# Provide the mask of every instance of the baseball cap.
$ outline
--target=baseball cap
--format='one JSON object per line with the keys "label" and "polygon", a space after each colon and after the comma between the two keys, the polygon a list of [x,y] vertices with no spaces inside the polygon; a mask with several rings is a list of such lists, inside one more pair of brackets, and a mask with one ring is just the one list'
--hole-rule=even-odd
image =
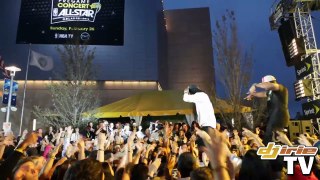
{"label": "baseball cap", "polygon": [[276,81],[276,78],[274,76],[270,75],[267,75],[262,78],[262,83],[267,82]]}

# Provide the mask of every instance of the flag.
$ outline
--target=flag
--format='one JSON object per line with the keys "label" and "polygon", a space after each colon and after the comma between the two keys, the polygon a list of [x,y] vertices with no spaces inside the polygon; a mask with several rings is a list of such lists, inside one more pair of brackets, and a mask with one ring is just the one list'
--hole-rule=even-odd
{"label": "flag", "polygon": [[2,70],[2,74],[3,74],[5,78],[9,78],[10,76],[10,72],[4,68],[7,66],[5,66],[4,61],[0,55],[0,69]]}
{"label": "flag", "polygon": [[52,57],[44,55],[40,53],[33,51],[31,51],[31,57],[30,64],[31,66],[35,66],[39,68],[44,71],[49,71],[53,69],[54,65],[53,66],[53,61]]}

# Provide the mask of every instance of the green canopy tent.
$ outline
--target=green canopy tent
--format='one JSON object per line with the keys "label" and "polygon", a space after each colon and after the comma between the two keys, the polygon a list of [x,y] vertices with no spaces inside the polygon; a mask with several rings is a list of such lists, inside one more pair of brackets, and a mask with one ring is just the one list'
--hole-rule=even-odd
{"label": "green canopy tent", "polygon": [[[143,116],[165,116],[174,115],[178,114],[185,115],[189,124],[194,120],[194,112],[192,103],[187,103],[183,101],[183,91],[171,90],[166,90],[164,91],[149,91],[137,94],[132,96],[115,102],[101,107],[94,110],[95,114],[93,115],[97,118],[107,118],[124,117],[128,117],[132,118],[136,120],[137,124],[140,124]],[[224,113],[232,112],[231,106],[221,99],[217,99],[215,106],[220,106],[219,108],[215,108],[215,113],[221,113],[217,110],[222,108]],[[249,111],[250,108],[244,107],[243,111]]]}

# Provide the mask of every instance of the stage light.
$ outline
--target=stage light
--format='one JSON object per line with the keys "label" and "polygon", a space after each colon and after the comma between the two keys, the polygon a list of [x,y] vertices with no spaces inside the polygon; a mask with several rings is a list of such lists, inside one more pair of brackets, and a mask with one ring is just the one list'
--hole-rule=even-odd
{"label": "stage light", "polygon": [[296,96],[296,100],[300,100],[302,98],[309,97],[313,95],[312,86],[312,80],[310,79],[304,79],[302,80],[296,81],[294,85],[295,94]]}
{"label": "stage light", "polygon": [[304,44],[304,39],[301,37],[297,38],[294,22],[292,18],[290,18],[285,21],[282,22],[278,30],[278,31],[282,46],[282,48],[285,58],[287,66],[291,66],[296,64],[301,61],[301,57],[306,54],[306,52]]}

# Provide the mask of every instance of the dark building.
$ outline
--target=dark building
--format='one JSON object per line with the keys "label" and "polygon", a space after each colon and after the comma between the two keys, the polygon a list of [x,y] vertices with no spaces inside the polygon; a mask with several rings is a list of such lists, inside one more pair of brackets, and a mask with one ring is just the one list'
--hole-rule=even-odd
{"label": "dark building", "polygon": [[[209,8],[197,8],[193,9],[166,10],[165,15],[167,34],[167,60],[159,63],[159,68],[164,68],[159,71],[159,79],[161,84],[168,89],[183,89],[192,84],[198,85],[208,93],[213,92],[214,82],[214,70],[213,61],[212,40]],[[162,75],[166,78],[161,79]]]}

